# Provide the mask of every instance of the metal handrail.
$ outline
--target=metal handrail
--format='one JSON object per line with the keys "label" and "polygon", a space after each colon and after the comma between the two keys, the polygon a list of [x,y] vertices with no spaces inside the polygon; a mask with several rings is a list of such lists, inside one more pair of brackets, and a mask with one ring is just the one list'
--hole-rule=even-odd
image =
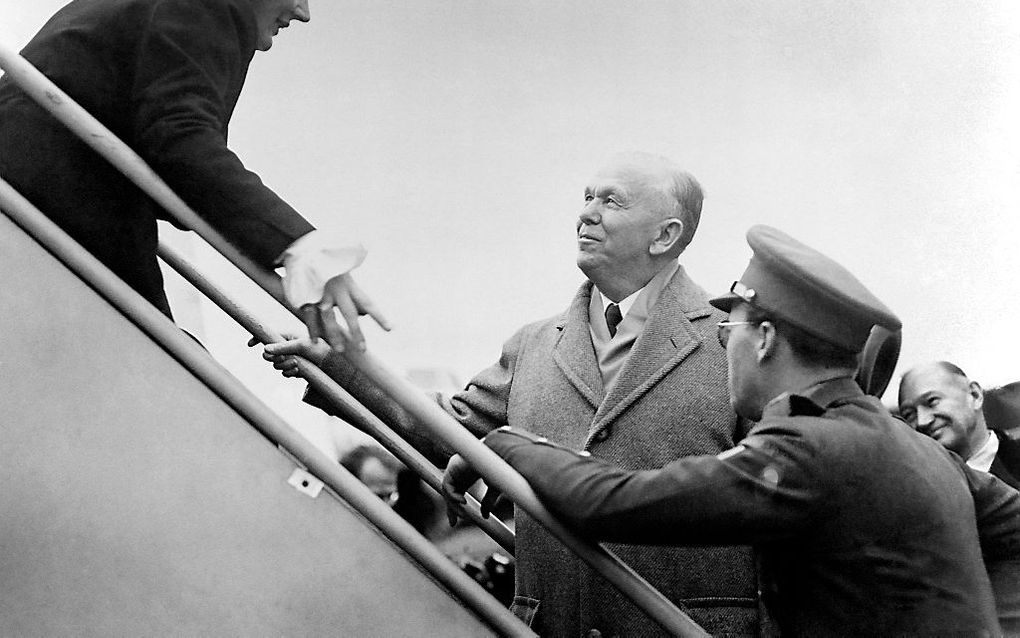
{"label": "metal handrail", "polygon": [[[683,612],[608,549],[583,539],[561,524],[545,507],[523,477],[473,436],[437,405],[371,355],[366,353],[347,353],[348,358],[433,433],[466,458],[490,484],[497,487],[632,601],[667,630],[678,636],[707,636],[705,632]],[[185,204],[144,162],[138,155],[22,57],[0,46],[0,65],[23,90],[127,176],[185,227],[193,230],[293,313],[298,313],[285,302],[279,277],[265,270],[242,254]]]}
{"label": "metal handrail", "polygon": [[0,177],[0,209],[37,241],[145,332],[271,441],[281,446],[300,464],[372,524],[483,620],[506,636],[534,636],[530,629],[501,605],[473,579],[452,563],[449,559],[343,467],[330,459],[272,411],[215,360],[197,343],[43,214]]}
{"label": "metal handrail", "polygon": [[[442,482],[443,473],[414,447],[409,444],[312,362],[300,357],[296,357],[300,374],[322,396],[345,409],[344,419],[371,436],[438,492]],[[265,344],[283,342],[284,337],[231,297],[191,263],[165,242],[159,242],[158,253],[161,259],[245,329]],[[469,518],[509,553],[514,554],[514,533],[501,521],[494,517],[483,518],[477,501],[468,494],[469,504],[466,510]]]}

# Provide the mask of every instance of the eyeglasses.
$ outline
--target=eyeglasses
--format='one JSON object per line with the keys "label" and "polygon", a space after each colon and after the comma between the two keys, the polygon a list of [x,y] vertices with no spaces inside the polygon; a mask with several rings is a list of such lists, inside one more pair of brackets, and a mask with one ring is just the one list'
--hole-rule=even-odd
{"label": "eyeglasses", "polygon": [[726,350],[729,337],[729,329],[735,326],[744,325],[758,325],[764,322],[764,320],[758,320],[754,321],[725,321],[717,322],[717,326],[718,332],[717,336],[719,344]]}

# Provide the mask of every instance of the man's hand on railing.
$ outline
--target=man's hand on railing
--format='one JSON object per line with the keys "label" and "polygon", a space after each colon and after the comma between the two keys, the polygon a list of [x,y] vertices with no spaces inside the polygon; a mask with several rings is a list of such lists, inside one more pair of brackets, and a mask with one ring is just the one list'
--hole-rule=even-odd
{"label": "man's hand on railing", "polygon": [[[459,518],[467,518],[465,508],[467,504],[466,493],[482,476],[459,454],[455,454],[450,458],[444,474],[441,493],[446,503],[448,520],[451,527],[456,525]],[[480,505],[480,510],[483,518],[487,518],[503,496],[500,491],[486,483],[486,491]]]}
{"label": "man's hand on railing", "polygon": [[[322,339],[302,338],[295,338],[291,335],[284,335],[288,341],[266,345],[263,358],[273,363],[274,368],[282,371],[284,377],[298,377],[299,373],[297,362],[294,355],[304,358],[318,366],[320,366],[331,350],[331,346]],[[248,343],[249,347],[253,347],[261,343],[257,337],[253,337]]]}
{"label": "man's hand on railing", "polygon": [[[300,313],[312,339],[323,338],[330,346],[342,352],[347,346],[359,351],[365,351],[365,340],[358,321],[359,315],[370,315],[383,330],[390,331],[391,325],[368,296],[358,286],[349,272],[329,279],[325,284],[322,298],[318,303],[301,305]],[[338,309],[347,327],[342,326],[336,319],[334,308]]]}

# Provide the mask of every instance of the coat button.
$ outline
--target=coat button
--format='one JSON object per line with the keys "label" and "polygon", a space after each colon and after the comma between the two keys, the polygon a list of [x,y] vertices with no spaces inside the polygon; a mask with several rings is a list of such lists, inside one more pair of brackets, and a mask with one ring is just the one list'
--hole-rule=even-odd
{"label": "coat button", "polygon": [[590,638],[601,638],[602,634],[601,633],[598,629],[590,629],[586,635]]}

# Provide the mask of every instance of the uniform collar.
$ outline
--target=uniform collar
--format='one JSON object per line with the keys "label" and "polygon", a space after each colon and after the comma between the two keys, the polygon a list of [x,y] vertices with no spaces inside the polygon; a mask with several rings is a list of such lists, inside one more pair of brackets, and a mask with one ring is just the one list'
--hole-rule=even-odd
{"label": "uniform collar", "polygon": [[863,391],[851,377],[839,377],[817,383],[794,393],[787,392],[778,396],[768,403],[763,410],[762,420],[769,417],[812,416],[820,416],[836,402],[845,402],[845,400],[864,396]]}

